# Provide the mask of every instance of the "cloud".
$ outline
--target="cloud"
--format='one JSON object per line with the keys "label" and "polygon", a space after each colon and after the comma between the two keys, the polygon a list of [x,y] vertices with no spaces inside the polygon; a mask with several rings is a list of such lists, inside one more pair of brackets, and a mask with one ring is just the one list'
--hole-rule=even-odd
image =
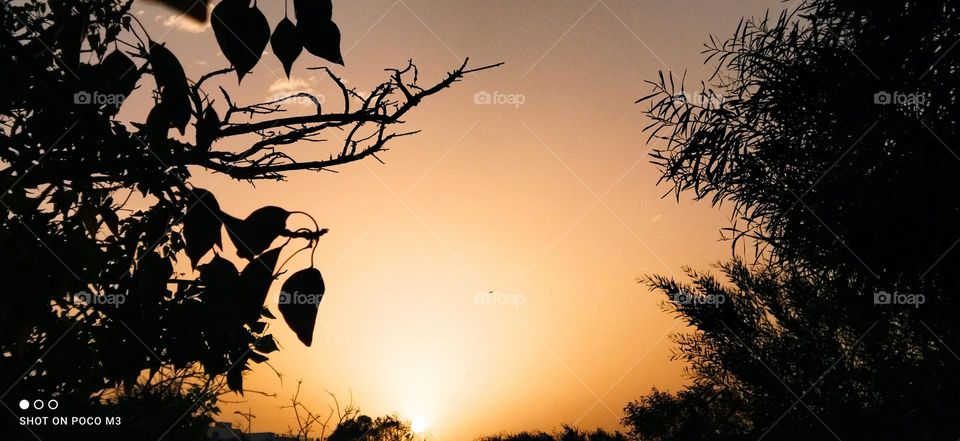
{"label": "cloud", "polygon": [[156,17],[156,21],[160,22],[163,26],[175,28],[179,30],[191,33],[202,33],[211,28],[210,24],[210,20],[208,20],[204,23],[199,23],[191,18],[181,14],[171,14],[167,15],[160,15]]}

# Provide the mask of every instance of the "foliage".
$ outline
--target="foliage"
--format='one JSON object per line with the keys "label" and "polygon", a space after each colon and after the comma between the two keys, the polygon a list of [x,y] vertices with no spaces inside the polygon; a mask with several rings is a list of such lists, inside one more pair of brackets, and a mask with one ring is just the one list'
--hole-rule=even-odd
{"label": "foliage", "polygon": [[[5,291],[0,306],[0,384],[13,385],[3,394],[4,404],[14,407],[13,397],[34,396],[62,399],[81,411],[97,404],[104,391],[132,392],[162,371],[202,372],[209,382],[243,392],[243,373],[278,349],[264,318],[274,318],[264,303],[268,291],[293,253],[285,246],[295,241],[304,245],[297,251],[315,250],[325,232],[308,214],[268,205],[240,218],[227,213],[213,193],[189,184],[193,173],[214,173],[249,182],[265,179],[281,180],[294,171],[323,171],[380,154],[393,139],[417,132],[393,130],[411,109],[469,73],[466,62],[430,87],[418,87],[416,66],[387,70],[388,78],[365,95],[349,87],[327,67],[319,67],[343,96],[339,108],[305,92],[263,103],[238,104],[223,85],[211,96],[211,81],[235,71],[240,79],[257,65],[270,34],[256,5],[231,0],[219,2],[213,13],[213,30],[231,66],[189,80],[177,55],[150,36],[130,11],[133,0],[31,0],[3,3],[0,66],[7,84],[0,91],[0,249],[0,269]],[[296,33],[284,24],[275,38],[276,51],[289,73],[298,44],[319,57],[340,64],[339,39],[331,39],[330,1],[294,2]],[[298,141],[318,142],[330,130],[343,132],[343,141],[318,157],[292,154],[285,149]],[[282,313],[304,343],[310,345],[317,305]],[[149,94],[154,102],[145,121],[120,121],[123,102],[133,93]],[[320,297],[325,289],[318,271],[312,267],[295,274],[297,289]],[[166,1],[184,8],[191,16],[206,19],[206,2]],[[310,112],[300,115],[290,104],[294,99],[316,103]],[[239,259],[224,258],[224,229]]]}
{"label": "foliage", "polygon": [[568,425],[564,425],[561,431],[552,434],[543,432],[521,432],[513,434],[502,434],[484,437],[479,441],[628,441],[628,438],[623,434],[619,432],[609,432],[602,429],[597,429],[592,432],[585,432]]}
{"label": "foliage", "polygon": [[[689,285],[663,276],[649,276],[644,282],[668,299],[664,306],[689,324],[692,331],[677,336],[677,357],[687,363],[693,384],[674,394],[655,391],[627,407],[624,422],[640,440],[945,439],[957,432],[959,382],[952,373],[958,360],[950,348],[960,347],[956,330],[958,259],[950,244],[959,239],[957,181],[960,164],[952,149],[958,139],[956,108],[958,55],[948,49],[960,36],[956,5],[950,2],[810,0],[779,16],[745,20],[731,39],[707,46],[708,60],[716,63],[715,75],[696,92],[684,90],[683,79],[661,75],[650,98],[651,137],[664,142],[652,155],[675,194],[687,192],[717,204],[732,202],[734,218],[730,239],[755,241],[760,259],[751,264],[735,259],[719,266],[723,279],[688,269]],[[913,296],[914,304],[883,303],[885,293]]]}

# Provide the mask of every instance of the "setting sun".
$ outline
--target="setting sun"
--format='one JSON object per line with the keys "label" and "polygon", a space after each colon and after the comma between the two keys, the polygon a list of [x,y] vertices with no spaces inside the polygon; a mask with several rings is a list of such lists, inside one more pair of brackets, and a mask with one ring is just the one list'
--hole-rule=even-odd
{"label": "setting sun", "polygon": [[411,423],[411,430],[415,433],[419,434],[423,433],[426,429],[428,424],[425,418],[421,416],[417,416],[419,417],[414,417]]}

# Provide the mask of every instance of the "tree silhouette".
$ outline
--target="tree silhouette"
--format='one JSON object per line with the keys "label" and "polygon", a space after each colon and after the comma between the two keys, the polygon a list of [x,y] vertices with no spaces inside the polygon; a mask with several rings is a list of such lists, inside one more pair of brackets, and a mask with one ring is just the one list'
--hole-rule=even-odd
{"label": "tree silhouette", "polygon": [[[242,373],[278,349],[263,317],[274,317],[264,303],[267,292],[291,255],[286,245],[297,242],[299,251],[315,250],[325,230],[305,213],[268,205],[243,218],[226,213],[212,192],[190,185],[191,174],[202,171],[244,181],[283,180],[290,172],[330,170],[362,159],[378,159],[392,140],[417,132],[397,130],[407,112],[469,73],[492,67],[468,68],[466,61],[434,84],[420,86],[415,64],[388,70],[386,79],[367,94],[348,87],[328,66],[318,67],[342,95],[339,103],[325,103],[307,92],[260,103],[241,103],[230,96],[231,87],[210,85],[234,72],[239,83],[257,64],[268,42],[288,73],[303,50],[330,63],[343,64],[330,0],[294,1],[292,11],[273,29],[257,6],[244,0],[222,0],[211,12],[212,27],[220,48],[231,65],[189,81],[177,56],[150,36],[131,12],[132,0],[29,0],[3,3],[0,66],[6,83],[0,92],[0,184],[1,188],[0,262],[4,291],[0,307],[0,380],[3,404],[13,410],[21,397],[61,400],[61,412],[88,410],[100,404],[106,390],[123,397],[161,382],[162,375],[206,379],[184,395],[188,404],[178,414],[207,413],[224,383],[231,390],[243,393]],[[317,308],[325,289],[320,271],[312,267],[292,274],[283,288],[312,296],[313,303],[280,305],[282,316],[305,344],[310,345]],[[154,103],[145,121],[119,121],[117,115],[129,94],[150,94]],[[298,141],[318,143],[330,132],[343,133],[343,142],[296,155],[287,148]],[[207,20],[206,2],[167,1],[194,18]],[[224,230],[246,266],[239,268],[222,256]],[[4,419],[3,433],[27,436],[11,419]],[[310,112],[298,112],[292,101],[313,102]],[[159,437],[164,429],[137,433],[142,438]]]}
{"label": "tree silhouette", "polygon": [[678,335],[676,357],[688,363],[692,384],[674,395],[656,391],[627,407],[624,422],[641,440],[854,439],[946,439],[956,437],[960,384],[952,373],[960,362],[951,348],[960,347],[957,335],[958,254],[950,251],[960,237],[957,140],[958,53],[949,48],[960,36],[957,6],[952,2],[808,0],[784,14],[742,21],[733,37],[723,42],[713,39],[705,52],[717,70],[695,90],[685,89],[683,76],[661,74],[648,98],[651,138],[662,142],[652,155],[673,191],[733,206],[733,225],[726,231],[733,244],[751,242],[756,246],[748,264],[738,258],[719,266],[723,279],[688,269],[689,284],[658,275],[645,278],[646,284],[668,297],[665,307],[691,325],[691,332]]}
{"label": "tree silhouette", "polygon": [[597,429],[592,432],[584,432],[572,426],[567,425],[563,425],[562,430],[556,433],[534,432],[522,432],[511,434],[503,434],[484,437],[479,441],[628,441],[627,436],[619,432],[611,432],[601,429]]}

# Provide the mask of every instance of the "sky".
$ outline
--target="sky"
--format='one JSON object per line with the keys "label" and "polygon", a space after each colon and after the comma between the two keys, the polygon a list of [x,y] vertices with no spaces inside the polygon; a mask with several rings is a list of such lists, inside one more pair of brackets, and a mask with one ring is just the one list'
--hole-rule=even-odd
{"label": "sky", "polygon": [[[213,191],[225,211],[241,218],[265,204],[306,211],[332,232],[322,238],[315,260],[327,283],[311,348],[304,347],[279,319],[270,325],[284,350],[270,355],[273,369],[260,365],[245,378],[245,387],[279,396],[229,396],[221,419],[240,424],[234,410],[253,411],[253,431],[286,432],[294,414],[285,408],[302,378],[300,401],[325,414],[334,394],[342,405],[351,401],[371,417],[391,413],[425,422],[430,440],[469,440],[488,433],[557,429],[563,423],[617,430],[624,406],[655,388],[674,391],[684,384],[683,363],[671,360],[671,334],[685,329],[637,279],[646,274],[679,275],[683,265],[703,269],[731,255],[729,243],[721,242],[719,229],[729,225],[728,212],[683,198],[663,197],[670,188],[657,185],[658,171],[650,162],[643,107],[633,102],[648,93],[659,70],[687,71],[688,80],[708,76],[701,52],[710,34],[727,37],[741,18],[783,8],[778,0],[657,0],[509,1],[335,0],[333,17],[341,29],[345,67],[331,66],[351,86],[367,91],[387,77],[384,68],[404,66],[410,58],[419,66],[422,83],[436,82],[468,56],[473,66],[504,62],[502,67],[473,74],[418,106],[407,118],[405,129],[421,129],[420,135],[396,140],[381,159],[350,164],[333,173],[296,173],[285,182],[244,183],[196,169],[192,184]],[[216,46],[212,31],[155,4],[140,2],[137,13],[155,40],[163,41],[180,58],[191,78],[229,65]],[[324,77],[305,67],[330,65],[304,52],[287,81],[278,60],[268,53],[239,88],[233,76],[222,82],[234,98],[251,102],[302,89],[336,98]],[[143,99],[124,106],[124,116],[141,122],[148,109]],[[283,16],[283,2],[259,2],[272,25]],[[327,155],[322,145],[303,143],[289,147],[296,155]],[[308,267],[308,258],[300,255],[288,264],[292,268]],[[275,312],[281,278],[267,299]]]}

